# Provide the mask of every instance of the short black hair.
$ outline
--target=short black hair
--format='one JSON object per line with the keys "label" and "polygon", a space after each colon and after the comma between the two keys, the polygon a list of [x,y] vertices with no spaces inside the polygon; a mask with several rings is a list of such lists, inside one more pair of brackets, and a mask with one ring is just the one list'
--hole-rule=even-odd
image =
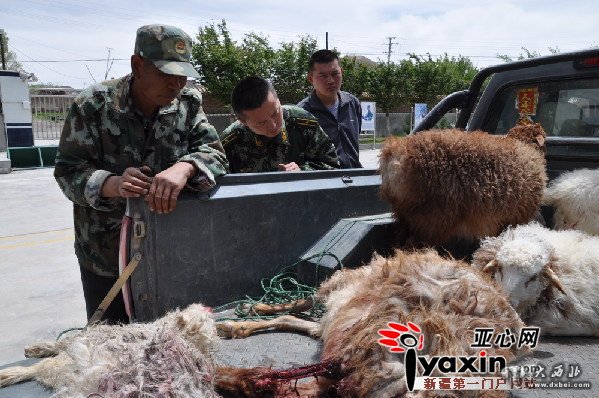
{"label": "short black hair", "polygon": [[243,111],[259,108],[267,99],[269,92],[272,92],[275,96],[277,95],[271,83],[267,80],[263,78],[255,76],[251,76],[244,79],[239,82],[232,91],[231,100],[231,104],[233,111],[238,117],[242,115]]}
{"label": "short black hair", "polygon": [[339,61],[339,57],[334,51],[326,49],[322,49],[317,51],[312,54],[309,60],[308,67],[309,65],[309,71],[312,71],[315,63],[329,63],[335,60]]}

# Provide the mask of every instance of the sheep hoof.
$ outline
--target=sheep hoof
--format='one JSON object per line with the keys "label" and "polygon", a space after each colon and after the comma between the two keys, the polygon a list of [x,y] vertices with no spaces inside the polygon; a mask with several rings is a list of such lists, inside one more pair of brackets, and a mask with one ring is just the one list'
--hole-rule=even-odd
{"label": "sheep hoof", "polygon": [[229,321],[221,321],[223,322],[218,322],[216,323],[217,335],[222,338],[233,338],[233,332],[234,326],[233,322]]}
{"label": "sheep hoof", "polygon": [[26,358],[41,358],[54,356],[58,354],[56,344],[55,342],[42,342],[44,343],[39,343],[29,346],[24,349],[24,353]]}
{"label": "sheep hoof", "polygon": [[246,326],[247,322],[243,322],[224,321],[216,324],[218,336],[222,338],[229,338],[234,339],[245,338],[251,335],[254,330],[253,328]]}

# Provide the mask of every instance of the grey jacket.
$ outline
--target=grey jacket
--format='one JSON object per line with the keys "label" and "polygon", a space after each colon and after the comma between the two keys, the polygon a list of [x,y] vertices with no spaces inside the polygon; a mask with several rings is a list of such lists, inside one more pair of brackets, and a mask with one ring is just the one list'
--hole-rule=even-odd
{"label": "grey jacket", "polygon": [[311,94],[298,103],[298,106],[304,108],[318,119],[319,124],[335,145],[337,155],[340,162],[341,168],[355,168],[362,167],[359,160],[359,134],[362,122],[362,114],[359,100],[354,95],[340,90],[339,95],[338,121],[321,101],[313,90]]}

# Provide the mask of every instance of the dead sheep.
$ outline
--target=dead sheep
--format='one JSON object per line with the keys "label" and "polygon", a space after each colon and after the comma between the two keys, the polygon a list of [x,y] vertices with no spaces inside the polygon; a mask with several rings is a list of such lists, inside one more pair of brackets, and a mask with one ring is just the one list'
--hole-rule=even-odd
{"label": "dead sheep", "polygon": [[504,136],[491,135],[482,131],[466,132],[456,129],[427,131],[405,137],[388,137],[381,150],[379,170],[382,176],[381,194],[384,199],[391,203],[395,217],[407,225],[409,238],[417,245],[438,245],[454,239],[464,239],[474,241],[487,236],[497,236],[506,226],[525,223],[531,220],[539,208],[546,182],[544,148],[545,132],[539,124],[516,125]]}
{"label": "dead sheep", "polygon": [[563,174],[551,182],[547,188],[543,200],[544,204],[553,206],[554,210],[554,229],[560,230],[569,229],[574,229],[582,231],[592,235],[599,235],[599,170],[595,169],[581,169],[569,172]]}
{"label": "dead sheep", "polygon": [[500,284],[516,310],[526,323],[540,327],[543,334],[550,335],[585,336],[599,336],[599,281],[596,277],[599,273],[599,238],[591,236],[579,231],[558,231],[550,230],[536,223],[531,223],[506,230],[498,237],[484,239],[479,249],[474,253],[472,265],[490,275]]}
{"label": "dead sheep", "polygon": [[55,397],[129,397],[133,396],[174,397],[218,397],[212,386],[214,371],[211,355],[218,341],[215,326],[208,309],[199,304],[193,304],[181,311],[174,311],[151,323],[136,323],[125,325],[92,325],[82,331],[54,342],[36,344],[26,349],[26,357],[48,357],[28,367],[13,367],[0,370],[0,387],[34,379],[55,390]]}
{"label": "dead sheep", "polygon": [[[300,331],[322,338],[323,346],[320,363],[307,368],[319,376],[316,382],[298,383],[299,396],[320,396],[357,397],[383,397],[402,396],[407,393],[403,356],[390,352],[388,348],[378,344],[379,330],[387,328],[390,321],[406,325],[410,322],[420,327],[424,341],[422,355],[478,355],[477,349],[472,347],[475,328],[492,328],[498,331],[508,329],[517,334],[524,325],[510,304],[483,275],[463,262],[440,257],[434,250],[410,253],[398,251],[390,259],[376,256],[369,265],[356,269],[346,269],[337,272],[319,288],[315,299],[325,304],[327,311],[319,323],[287,315],[267,321],[223,322],[217,324],[220,333],[228,337],[245,337],[257,331],[270,328]],[[229,383],[228,391],[247,397],[257,397],[265,391],[257,392],[256,385],[272,388],[270,397],[297,396],[288,389],[283,393],[271,382],[282,376],[271,369],[254,368],[250,369],[219,369],[216,382],[220,387],[225,381]],[[509,361],[526,352],[527,348],[502,348],[494,346],[487,350],[488,355],[502,355]],[[454,396],[481,396],[475,391],[457,391]],[[415,392],[410,397],[430,396],[425,391]],[[284,370],[286,376],[303,370]],[[295,303],[301,308],[305,303]]]}

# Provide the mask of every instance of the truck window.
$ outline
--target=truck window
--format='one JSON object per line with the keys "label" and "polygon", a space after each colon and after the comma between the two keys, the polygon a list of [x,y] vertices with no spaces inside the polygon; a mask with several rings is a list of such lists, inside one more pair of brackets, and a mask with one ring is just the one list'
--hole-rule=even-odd
{"label": "truck window", "polygon": [[541,82],[535,84],[515,85],[505,88],[493,102],[490,114],[484,129],[492,133],[505,134],[517,121],[519,117],[518,100],[522,101],[520,109],[527,109],[533,121],[541,124],[549,136],[572,137],[599,137],[599,79],[595,78],[585,79]]}

